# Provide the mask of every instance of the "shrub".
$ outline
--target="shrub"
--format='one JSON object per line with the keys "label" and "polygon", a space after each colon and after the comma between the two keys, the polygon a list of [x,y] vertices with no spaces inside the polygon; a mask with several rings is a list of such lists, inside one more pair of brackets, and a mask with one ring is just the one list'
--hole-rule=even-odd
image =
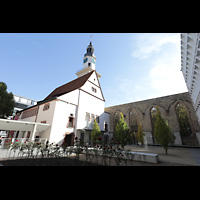
{"label": "shrub", "polygon": [[120,113],[120,118],[118,122],[117,122],[115,134],[115,141],[121,144],[121,145],[124,150],[124,146],[130,143],[132,139],[131,135],[129,131],[128,125],[126,123],[124,119],[124,117],[122,113]]}
{"label": "shrub", "polygon": [[157,108],[155,109],[157,110],[156,117],[154,132],[154,135],[158,143],[160,143],[163,147],[165,150],[167,156],[168,154],[168,145],[174,143],[175,137],[171,131],[166,121],[167,120],[164,120],[161,116],[160,110]]}

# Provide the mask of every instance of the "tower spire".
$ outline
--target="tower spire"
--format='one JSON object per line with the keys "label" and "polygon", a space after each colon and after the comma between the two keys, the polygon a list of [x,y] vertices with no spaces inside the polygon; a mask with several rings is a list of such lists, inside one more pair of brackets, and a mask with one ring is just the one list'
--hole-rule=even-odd
{"label": "tower spire", "polygon": [[[83,68],[75,74],[79,77],[82,76],[83,76],[83,75],[92,71],[95,70],[96,60],[96,56],[94,54],[94,48],[92,44],[92,34],[90,37],[90,43],[87,47],[87,51],[84,55],[83,62]],[[101,76],[98,72],[97,75],[99,79]]]}
{"label": "tower spire", "polygon": [[90,37],[90,41],[92,44],[92,34]]}

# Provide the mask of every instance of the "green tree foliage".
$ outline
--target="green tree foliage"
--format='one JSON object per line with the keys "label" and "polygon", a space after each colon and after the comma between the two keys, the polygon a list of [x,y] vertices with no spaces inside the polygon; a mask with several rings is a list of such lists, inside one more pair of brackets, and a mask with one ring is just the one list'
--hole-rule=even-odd
{"label": "green tree foliage", "polygon": [[131,134],[130,134],[128,126],[125,121],[124,118],[123,114],[121,112],[120,114],[120,118],[118,122],[117,123],[115,133],[115,141],[121,144],[121,145],[124,150],[124,146],[130,143],[131,143],[132,139],[133,139]]}
{"label": "green tree foliage", "polygon": [[189,121],[187,114],[187,112],[185,106],[184,106],[180,104],[178,104],[176,108],[176,110],[179,122],[180,128],[180,129],[182,136],[189,136],[193,133],[192,132]]}
{"label": "green tree foliage", "polygon": [[141,123],[138,123],[138,131],[135,136],[136,136],[136,138],[138,141],[139,142],[143,145],[144,143],[144,137],[145,133],[144,135],[142,125]]}
{"label": "green tree foliage", "polygon": [[7,92],[7,86],[4,82],[0,82],[0,118],[6,119],[7,117],[12,115],[14,107],[15,102],[14,99],[13,95],[10,91],[10,93]]}
{"label": "green tree foliage", "polygon": [[157,112],[156,115],[156,119],[154,127],[154,135],[157,141],[157,142],[161,144],[165,150],[166,154],[169,154],[167,153],[168,149],[168,145],[173,143],[175,139],[175,137],[171,131],[167,123],[161,116],[161,114],[159,108],[156,108]]}
{"label": "green tree foliage", "polygon": [[100,128],[99,127],[97,122],[96,119],[95,119],[92,132],[91,133],[91,141],[94,142],[98,141],[101,136]]}

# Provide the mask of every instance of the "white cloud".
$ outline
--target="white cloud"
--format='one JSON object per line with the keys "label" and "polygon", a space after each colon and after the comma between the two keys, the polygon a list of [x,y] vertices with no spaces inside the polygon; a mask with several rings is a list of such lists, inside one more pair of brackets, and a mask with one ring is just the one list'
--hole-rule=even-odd
{"label": "white cloud", "polygon": [[[115,77],[114,83],[115,87],[110,91],[108,99],[112,99],[112,102],[107,102],[108,106],[121,104],[138,101],[170,95],[188,91],[187,88],[181,70],[180,72],[181,67],[180,40],[180,34],[141,34],[136,36],[134,40],[134,51],[131,53],[135,60],[134,65],[130,66],[132,77],[128,75],[125,77],[123,73],[119,78]],[[134,72],[134,66],[138,65]],[[140,69],[144,69],[143,71]]]}
{"label": "white cloud", "polygon": [[[138,97],[144,99],[152,98],[185,92],[187,91],[187,88],[181,70],[180,72],[181,67],[180,38],[180,34],[142,34],[138,35],[136,48],[132,54],[133,57],[142,60],[149,64],[149,70],[145,73],[146,82],[141,82],[137,83],[139,87],[146,89],[138,91]],[[134,86],[137,88],[137,85]]]}
{"label": "white cloud", "polygon": [[144,34],[141,34],[136,36],[136,39],[133,40],[137,42],[135,43],[134,43],[133,47],[137,46],[137,50],[136,48],[132,53],[132,55],[134,58],[145,59],[149,58],[153,53],[159,53],[162,48],[165,44],[174,44],[178,46],[180,45],[180,38],[179,34],[175,34],[163,33],[160,34],[156,33],[148,33]]}
{"label": "white cloud", "polygon": [[180,57],[178,54],[174,54],[169,52],[169,53],[164,55],[169,55],[167,56],[162,56],[154,61],[154,64],[150,71],[149,75],[151,87],[152,89],[156,90],[162,95],[176,94],[177,93],[186,92],[187,90],[182,73],[181,74],[180,68],[181,64],[180,63]]}

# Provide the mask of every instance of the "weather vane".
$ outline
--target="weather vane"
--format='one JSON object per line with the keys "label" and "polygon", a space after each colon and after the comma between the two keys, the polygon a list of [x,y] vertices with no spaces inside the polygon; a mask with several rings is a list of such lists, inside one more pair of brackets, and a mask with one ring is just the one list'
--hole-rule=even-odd
{"label": "weather vane", "polygon": [[92,34],[90,37],[90,41],[92,42]]}

